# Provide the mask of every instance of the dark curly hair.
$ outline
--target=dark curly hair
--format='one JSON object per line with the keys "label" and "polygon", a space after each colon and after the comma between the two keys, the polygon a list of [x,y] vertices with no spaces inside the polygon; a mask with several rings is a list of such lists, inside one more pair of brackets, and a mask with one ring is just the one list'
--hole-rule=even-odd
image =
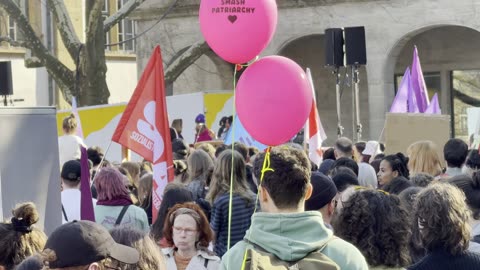
{"label": "dark curly hair", "polygon": [[397,196],[371,189],[363,189],[354,193],[345,204],[341,212],[333,223],[336,235],[356,246],[362,253],[370,266],[404,267],[410,264],[410,258],[408,245],[411,233],[409,222],[409,216],[406,210],[400,205],[400,201]]}
{"label": "dark curly hair", "polygon": [[452,255],[458,255],[464,252],[468,249],[470,238],[470,227],[468,223],[471,213],[466,203],[466,198],[463,192],[454,185],[446,183],[437,182],[430,185],[418,194],[414,206],[413,229],[419,233],[422,242],[427,251],[431,251],[440,249]]}

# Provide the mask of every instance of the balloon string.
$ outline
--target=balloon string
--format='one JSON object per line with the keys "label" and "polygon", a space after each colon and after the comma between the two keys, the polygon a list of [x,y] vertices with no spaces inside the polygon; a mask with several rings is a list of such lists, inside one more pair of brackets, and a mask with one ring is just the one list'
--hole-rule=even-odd
{"label": "balloon string", "polygon": [[[265,155],[262,167],[260,181],[258,185],[259,189],[262,183],[266,172],[274,172],[274,169],[270,167],[271,162],[270,161],[270,157],[271,147],[268,147],[265,151]],[[247,254],[247,248],[244,252],[243,260],[242,263],[241,270],[244,270],[246,266]],[[258,204],[259,197],[259,193],[257,190],[257,192],[254,209],[254,213],[256,213]],[[251,239],[251,235],[252,231],[250,228],[247,239]]]}
{"label": "balloon string", "polygon": [[231,124],[232,129],[231,134],[232,132],[231,155],[231,164],[230,187],[229,194],[228,217],[228,221],[227,244],[227,253],[229,254],[226,259],[227,270],[229,269],[229,259],[230,255],[229,251],[231,242],[231,224],[232,216],[233,202],[233,198],[234,164],[234,160],[235,128],[235,98],[236,82],[237,72],[242,68],[240,64],[236,64],[234,69],[233,84],[233,98],[232,115],[233,120]]}
{"label": "balloon string", "polygon": [[[237,79],[237,74],[242,68],[247,67],[258,59],[258,55],[251,63],[242,65],[243,64],[236,64],[234,69],[233,78],[233,101],[232,112],[233,120],[231,124],[232,141],[231,146],[232,153],[231,164],[230,187],[229,194],[228,217],[228,222],[227,245],[227,252],[229,251],[231,242],[231,225],[233,204],[233,199],[234,165],[234,155],[235,147],[234,149],[235,143],[235,123],[236,119],[235,114],[236,114],[235,105],[235,93],[237,84],[236,77]],[[229,269],[229,262],[230,252],[226,259],[227,270]],[[258,194],[257,197],[258,200]]]}

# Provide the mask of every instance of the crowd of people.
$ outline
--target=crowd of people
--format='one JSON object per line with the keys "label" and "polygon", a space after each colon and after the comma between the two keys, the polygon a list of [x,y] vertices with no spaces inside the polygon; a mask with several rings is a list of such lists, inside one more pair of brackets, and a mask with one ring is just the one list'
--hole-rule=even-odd
{"label": "crowd of people", "polygon": [[[90,269],[190,270],[243,269],[344,269],[348,270],[379,269],[452,269],[461,270],[480,269],[480,155],[478,149],[469,149],[466,143],[458,139],[450,139],[443,147],[443,159],[437,145],[429,141],[415,142],[403,153],[384,155],[388,147],[374,141],[353,143],[349,138],[338,138],[333,147],[324,150],[322,164],[313,164],[301,144],[290,143],[260,151],[242,144],[224,145],[203,143],[190,146],[178,136],[172,140],[175,172],[175,180],[166,186],[156,220],[152,220],[152,170],[149,162],[105,162],[101,148],[91,147],[87,151],[91,167],[91,188],[96,222],[81,221],[80,182],[82,170],[77,156],[62,163],[62,225],[48,237],[35,224],[41,219],[33,203],[21,203],[13,210],[11,219],[0,224],[0,269]],[[74,136],[75,121],[70,119],[63,122],[70,130],[66,136]]]}

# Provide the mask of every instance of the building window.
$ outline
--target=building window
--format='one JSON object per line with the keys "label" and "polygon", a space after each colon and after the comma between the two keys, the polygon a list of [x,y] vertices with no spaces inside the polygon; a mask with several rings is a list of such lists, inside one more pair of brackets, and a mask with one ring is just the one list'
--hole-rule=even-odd
{"label": "building window", "polygon": [[17,40],[17,26],[15,21],[9,15],[8,26],[8,35],[11,39],[16,40]]}
{"label": "building window", "polygon": [[[119,49],[124,51],[128,51],[132,52],[135,51],[135,40],[130,40],[128,39],[131,39],[135,36],[136,26],[135,22],[131,20],[127,19],[124,19],[118,23],[118,42],[122,42],[126,40],[128,40],[128,41],[125,42],[119,45]],[[129,0],[117,0],[117,10],[121,9]]]}
{"label": "building window", "polygon": [[480,128],[479,124],[480,110],[480,70],[462,70],[464,71],[455,70],[451,72],[452,98],[452,106],[453,126],[454,136],[457,138],[463,139],[468,142],[468,141],[475,140],[475,144],[479,144],[480,140],[478,136],[478,132]]}
{"label": "building window", "polygon": [[[109,7],[109,0],[104,0],[104,5],[102,11],[102,15],[103,21],[109,17],[110,16]],[[105,44],[109,44],[110,42],[110,31],[105,34]],[[110,50],[110,46],[105,46],[105,49],[109,51]]]}

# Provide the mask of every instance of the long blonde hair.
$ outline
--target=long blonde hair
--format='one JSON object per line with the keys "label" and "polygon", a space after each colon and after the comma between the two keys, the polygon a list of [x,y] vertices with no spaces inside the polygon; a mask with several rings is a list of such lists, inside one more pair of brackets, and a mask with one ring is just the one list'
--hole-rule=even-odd
{"label": "long blonde hair", "polygon": [[[253,202],[253,195],[248,186],[246,180],[246,167],[245,162],[241,154],[236,151],[226,150],[221,153],[221,154],[216,161],[214,168],[212,180],[209,191],[206,198],[212,204],[218,196],[229,193],[230,189],[230,182],[232,167],[233,167],[233,194],[241,196],[248,202]],[[232,154],[233,156],[233,166],[232,165]]]}
{"label": "long blonde hair", "polygon": [[436,146],[433,142],[429,141],[419,141],[410,145],[407,150],[407,154],[409,158],[408,166],[411,176],[415,175],[419,173],[427,173],[435,177],[442,173],[442,164],[441,159]]}

